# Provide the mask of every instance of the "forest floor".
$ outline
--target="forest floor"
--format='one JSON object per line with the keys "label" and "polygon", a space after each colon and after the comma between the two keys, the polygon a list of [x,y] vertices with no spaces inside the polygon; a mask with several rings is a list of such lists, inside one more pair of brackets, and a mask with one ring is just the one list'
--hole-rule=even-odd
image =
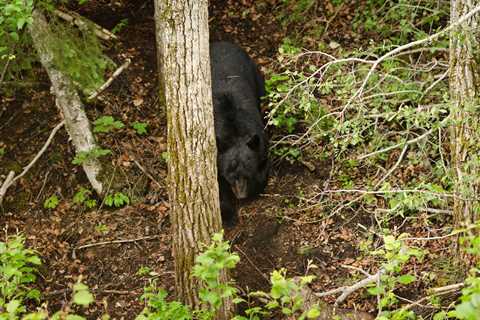
{"label": "forest floor", "polygon": [[[166,165],[161,156],[166,150],[166,122],[158,106],[157,75],[153,7],[152,1],[91,1],[76,11],[110,30],[123,19],[128,19],[127,25],[118,33],[119,41],[108,44],[108,54],[119,65],[128,57],[133,62],[96,103],[86,106],[90,120],[103,115],[111,115],[127,124],[137,121],[148,123],[148,136],[138,136],[132,128],[97,136],[100,144],[113,150],[111,159],[118,175],[129,179],[129,185],[146,184],[148,192],[137,193],[133,187],[129,195],[134,204],[115,210],[104,207],[90,211],[73,204],[72,197],[82,187],[89,187],[81,168],[70,163],[75,154],[65,131],[59,132],[45,154],[16,186],[8,191],[0,218],[0,226],[5,229],[0,238],[20,232],[26,235],[28,246],[38,250],[43,260],[39,285],[50,310],[56,310],[69,302],[72,284],[81,275],[95,295],[97,303],[82,313],[89,319],[95,319],[106,310],[115,319],[131,319],[143,309],[143,302],[139,299],[145,285],[155,278],[159,286],[173,292],[173,263],[171,255],[166,186]],[[309,270],[317,277],[312,287],[318,293],[356,281],[364,276],[348,267],[360,268],[373,274],[377,265],[373,258],[360,250],[360,244],[372,234],[365,231],[376,222],[368,212],[348,212],[331,216],[305,199],[314,199],[329,178],[330,161],[321,161],[307,156],[309,167],[297,162],[275,161],[265,194],[241,206],[239,224],[226,231],[226,237],[242,259],[232,275],[236,282],[244,290],[268,290],[270,271],[286,267],[290,276],[305,275],[309,259],[319,268]],[[31,161],[55,126],[61,121],[45,72],[38,69],[39,80],[33,89],[25,89],[14,97],[2,97],[0,140],[7,152],[0,160],[1,175],[5,176],[9,170],[18,170]],[[277,22],[275,14],[280,1],[229,0],[225,1],[211,1],[210,16],[211,40],[228,40],[241,44],[267,74],[279,67],[277,56],[279,44],[289,32]],[[318,11],[318,24],[327,21],[335,14],[328,30],[319,41],[334,41],[345,47],[359,46],[368,39],[352,33],[351,22],[353,16],[349,5],[337,12],[326,1]],[[377,302],[362,289],[350,296],[342,306],[374,313]],[[43,202],[54,193],[61,199],[56,209],[44,209]],[[136,163],[147,169],[155,181],[145,176]],[[327,297],[326,302],[333,302],[335,297]],[[409,232],[417,234],[413,225]],[[121,243],[111,241],[132,240]],[[415,293],[405,296],[413,298]]]}

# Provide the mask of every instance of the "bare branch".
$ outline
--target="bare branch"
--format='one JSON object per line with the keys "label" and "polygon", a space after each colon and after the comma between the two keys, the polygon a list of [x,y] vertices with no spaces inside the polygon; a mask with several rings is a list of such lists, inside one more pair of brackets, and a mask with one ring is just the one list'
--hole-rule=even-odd
{"label": "bare branch", "polygon": [[315,296],[322,297],[336,294],[341,293],[341,295],[337,298],[335,302],[335,306],[343,302],[349,295],[358,290],[365,287],[371,283],[376,282],[379,280],[384,271],[383,268],[376,273],[367,277],[360,281],[350,286],[345,286],[341,287],[322,293],[315,293]]}
{"label": "bare branch", "polygon": [[117,40],[118,38],[117,36],[108,30],[74,12],[66,12],[55,9],[53,13],[62,19],[76,25],[76,26],[80,28],[84,28],[88,25],[93,26],[93,31],[97,37],[107,41],[113,39]]}
{"label": "bare branch", "polygon": [[128,58],[119,68],[117,68],[110,78],[101,86],[93,93],[86,99],[89,100],[93,100],[107,88],[108,88],[115,79],[116,78],[130,65],[131,61],[132,60]]}
{"label": "bare branch", "polygon": [[34,165],[47,149],[54,137],[57,132],[65,123],[64,121],[61,121],[52,131],[46,142],[34,158],[24,169],[18,176],[14,177],[14,172],[10,171],[9,175],[8,175],[0,189],[0,205],[2,202],[5,194],[8,188],[27,173],[32,166]]}

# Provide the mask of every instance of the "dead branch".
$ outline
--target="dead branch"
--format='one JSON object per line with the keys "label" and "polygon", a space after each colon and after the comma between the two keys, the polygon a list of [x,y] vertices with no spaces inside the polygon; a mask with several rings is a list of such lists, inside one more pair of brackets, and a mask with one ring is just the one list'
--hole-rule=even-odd
{"label": "dead branch", "polygon": [[159,238],[158,234],[153,236],[148,236],[132,239],[125,239],[108,241],[93,243],[88,244],[79,246],[73,249],[75,250],[79,250],[98,246],[102,246],[110,244],[120,244],[127,243],[136,242],[144,240],[151,240]]}
{"label": "dead branch", "polygon": [[88,19],[76,13],[72,12],[65,12],[57,9],[52,12],[60,18],[75,25],[81,29],[86,27],[91,26],[95,35],[100,38],[107,41],[113,39],[117,40],[118,38],[117,36],[108,30],[102,27]]}
{"label": "dead branch", "polygon": [[162,188],[162,185],[149,173],[148,173],[144,167],[140,165],[140,164],[137,160],[133,159],[133,161],[142,172],[153,182],[159,187]]}
{"label": "dead branch", "polygon": [[[333,306],[323,302],[313,290],[307,286],[303,286],[300,293],[304,301],[304,310],[308,310],[313,307],[318,306],[320,311],[320,316],[315,319],[324,320],[338,319],[341,320],[373,320],[374,318],[368,313],[351,309],[345,309],[339,308],[335,305]],[[300,282],[299,276],[293,279],[298,283]]]}
{"label": "dead branch", "polygon": [[38,160],[43,154],[46,150],[50,144],[58,130],[65,124],[65,121],[61,121],[52,131],[46,142],[34,158],[23,170],[20,174],[14,177],[14,172],[10,171],[1,188],[0,189],[0,205],[2,202],[5,194],[8,188],[27,173],[30,169]]}
{"label": "dead branch", "polygon": [[385,271],[382,269],[376,273],[367,277],[360,281],[350,286],[345,286],[330,290],[326,292],[320,293],[313,293],[317,297],[322,297],[336,294],[341,293],[341,295],[337,298],[335,302],[335,306],[336,306],[343,302],[349,295],[358,290],[365,287],[371,283],[379,281],[380,277]]}
{"label": "dead branch", "polygon": [[131,61],[132,60],[128,58],[119,68],[117,68],[110,78],[101,86],[93,93],[86,99],[90,101],[94,99],[100,94],[107,88],[108,88],[115,79],[116,78],[130,65]]}

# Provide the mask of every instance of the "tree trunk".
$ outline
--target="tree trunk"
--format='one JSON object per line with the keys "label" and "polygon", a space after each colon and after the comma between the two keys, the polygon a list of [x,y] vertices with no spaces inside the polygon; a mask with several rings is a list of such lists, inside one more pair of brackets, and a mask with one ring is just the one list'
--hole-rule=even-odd
{"label": "tree trunk", "polygon": [[[450,35],[450,77],[451,115],[454,122],[451,129],[451,163],[454,173],[455,182],[454,217],[457,228],[477,222],[480,208],[477,200],[480,189],[480,147],[480,119],[477,96],[479,92],[479,69],[474,57],[478,55],[478,15],[474,15],[456,28],[453,29]],[[479,1],[451,0],[451,23],[456,22],[459,18],[472,10]]]}
{"label": "tree trunk", "polygon": [[[49,40],[53,37],[43,14],[37,9],[32,12],[32,22],[29,29],[33,42],[33,44],[38,53],[41,62],[48,74],[52,84],[52,89],[56,98],[56,105],[63,114],[66,128],[72,141],[77,153],[90,151],[96,147],[95,140],[90,128],[90,124],[79,96],[71,80],[54,66],[52,53],[49,47]],[[101,196],[103,192],[103,183],[98,180],[98,176],[101,171],[101,165],[99,161],[95,159],[85,161],[82,165],[84,170],[94,190]]]}
{"label": "tree trunk", "polygon": [[[168,133],[170,218],[173,230],[172,239],[172,250],[175,262],[175,278],[178,298],[195,309],[201,307],[198,296],[199,284],[191,276],[195,256],[200,252],[201,245],[209,242],[213,234],[221,229],[221,218],[219,204],[219,193],[217,181],[216,148],[211,88],[211,75],[209,57],[208,0],[157,0],[155,4],[156,36],[161,85],[160,94],[166,104]],[[229,319],[230,301],[226,301],[224,310],[218,315],[218,319]]]}

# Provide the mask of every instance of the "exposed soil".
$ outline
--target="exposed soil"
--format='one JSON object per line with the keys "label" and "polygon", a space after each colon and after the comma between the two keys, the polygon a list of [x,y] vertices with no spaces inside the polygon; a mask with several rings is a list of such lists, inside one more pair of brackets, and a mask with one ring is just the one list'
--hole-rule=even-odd
{"label": "exposed soil", "polygon": [[[166,186],[166,166],[161,157],[166,148],[166,123],[158,106],[154,26],[152,1],[117,1],[95,0],[77,9],[79,13],[110,30],[126,17],[129,23],[118,34],[120,41],[108,45],[108,54],[119,65],[127,58],[132,58],[132,64],[101,97],[99,101],[87,107],[90,120],[105,115],[112,115],[128,124],[136,121],[149,122],[149,134],[145,137],[138,136],[130,127],[112,134],[99,136],[99,142],[112,150],[117,175],[128,177],[130,185],[146,183],[148,192],[139,193],[133,188],[126,193],[137,203],[119,210],[101,209],[88,211],[72,204],[71,199],[81,186],[88,187],[87,181],[79,167],[72,165],[73,149],[64,130],[59,132],[45,154],[16,186],[9,190],[0,219],[0,224],[5,230],[0,239],[20,231],[27,236],[28,245],[39,251],[44,263],[41,272],[40,287],[50,310],[56,310],[69,301],[71,284],[81,275],[95,294],[97,303],[83,314],[93,320],[106,310],[115,319],[132,319],[144,307],[139,298],[150,278],[156,278],[158,285],[173,292],[173,263],[171,255]],[[318,276],[313,286],[316,291],[324,291],[345,284],[351,277],[351,271],[340,265],[352,265],[374,273],[374,261],[361,255],[359,244],[367,236],[359,224],[367,228],[373,223],[373,218],[366,214],[352,212],[351,216],[331,216],[303,200],[314,197],[329,174],[329,163],[311,159],[315,168],[313,172],[303,165],[280,161],[273,169],[265,194],[241,207],[239,224],[225,233],[242,259],[232,276],[242,289],[269,289],[268,277],[272,270],[286,267],[291,276],[305,274],[309,259],[319,267],[310,271]],[[1,173],[3,178],[11,168],[17,172],[31,160],[60,119],[44,73],[39,70],[40,85],[23,91],[10,98],[2,98],[0,135],[1,145],[6,146],[6,155],[0,159]],[[279,44],[287,32],[277,21],[275,13],[280,1],[211,1],[211,40],[231,40],[243,46],[265,71],[277,68],[276,56]],[[323,38],[326,42],[334,40],[346,46],[355,46],[359,35],[351,33],[350,24],[353,15],[345,5]],[[351,296],[344,306],[374,312],[374,301],[365,298],[365,292],[360,290]],[[43,201],[54,193],[61,199],[60,205],[54,210],[43,209]],[[316,23],[327,22],[334,12],[327,0]],[[157,181],[149,180],[134,162],[141,164]],[[138,275],[138,270],[147,265],[151,270],[151,275]],[[132,239],[136,240],[117,244],[110,241]],[[83,249],[87,244],[98,244]]]}

